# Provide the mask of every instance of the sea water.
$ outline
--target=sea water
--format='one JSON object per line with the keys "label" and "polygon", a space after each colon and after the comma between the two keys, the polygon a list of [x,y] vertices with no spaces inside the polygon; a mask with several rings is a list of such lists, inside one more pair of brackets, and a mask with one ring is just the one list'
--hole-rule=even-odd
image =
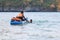
{"label": "sea water", "polygon": [[0,12],[0,40],[60,40],[60,13],[58,12],[24,12],[25,17],[29,20],[31,19],[34,21],[32,23],[21,25],[10,25],[10,20],[12,17],[16,17],[20,12]]}

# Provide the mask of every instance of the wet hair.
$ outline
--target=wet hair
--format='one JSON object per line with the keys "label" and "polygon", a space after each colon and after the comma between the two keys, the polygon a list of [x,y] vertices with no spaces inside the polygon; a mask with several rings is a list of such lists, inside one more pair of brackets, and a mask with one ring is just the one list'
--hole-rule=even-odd
{"label": "wet hair", "polygon": [[23,13],[23,11],[20,12]]}

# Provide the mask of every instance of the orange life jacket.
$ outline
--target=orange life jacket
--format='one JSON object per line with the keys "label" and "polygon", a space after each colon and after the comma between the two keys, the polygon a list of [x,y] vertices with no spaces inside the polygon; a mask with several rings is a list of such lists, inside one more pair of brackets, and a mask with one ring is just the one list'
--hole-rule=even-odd
{"label": "orange life jacket", "polygon": [[14,19],[16,20],[20,20],[22,19],[16,18]]}
{"label": "orange life jacket", "polygon": [[22,20],[18,18],[14,18],[13,16],[12,20]]}

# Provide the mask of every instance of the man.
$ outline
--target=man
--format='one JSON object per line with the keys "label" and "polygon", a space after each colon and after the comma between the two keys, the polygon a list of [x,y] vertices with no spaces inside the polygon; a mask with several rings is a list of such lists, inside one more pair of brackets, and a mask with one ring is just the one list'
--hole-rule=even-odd
{"label": "man", "polygon": [[21,13],[20,13],[15,17],[21,19],[23,22],[25,19],[23,12],[22,10]]}
{"label": "man", "polygon": [[13,17],[12,20],[22,21],[26,21],[25,20],[28,22],[29,22],[25,17],[23,13],[23,11],[20,12],[22,13],[20,13],[15,17],[17,18]]}

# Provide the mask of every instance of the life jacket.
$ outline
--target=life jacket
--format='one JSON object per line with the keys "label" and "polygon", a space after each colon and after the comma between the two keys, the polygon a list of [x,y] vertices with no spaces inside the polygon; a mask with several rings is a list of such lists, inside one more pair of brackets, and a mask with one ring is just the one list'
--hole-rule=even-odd
{"label": "life jacket", "polygon": [[20,20],[22,19],[16,18],[14,19],[16,20]]}
{"label": "life jacket", "polygon": [[21,19],[13,17],[11,20],[18,20],[16,21],[20,20],[21,20]]}

